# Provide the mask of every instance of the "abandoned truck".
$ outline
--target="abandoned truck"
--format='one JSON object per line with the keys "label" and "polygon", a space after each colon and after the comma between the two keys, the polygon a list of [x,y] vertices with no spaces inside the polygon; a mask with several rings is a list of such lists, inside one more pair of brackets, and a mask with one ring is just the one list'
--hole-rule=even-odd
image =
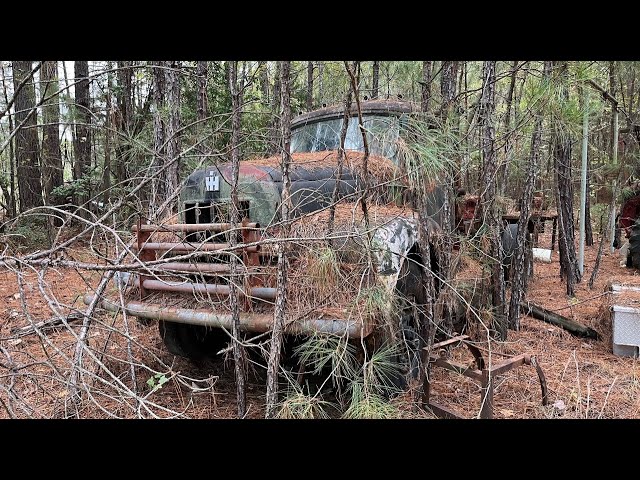
{"label": "abandoned truck", "polygon": [[[370,149],[367,181],[370,225],[368,231],[359,201],[363,190],[363,141],[355,108],[350,113],[345,144],[344,168],[338,178],[337,168],[343,107],[327,107],[297,116],[292,123],[291,203],[293,208],[290,232],[286,332],[289,336],[324,334],[342,335],[367,349],[390,343],[399,346],[402,384],[417,373],[425,316],[422,309],[426,299],[420,281],[421,254],[418,245],[417,213],[412,205],[404,169],[403,132],[415,105],[405,101],[371,100],[360,104]],[[129,315],[158,321],[159,332],[169,352],[190,359],[214,354],[230,340],[232,320],[229,298],[230,282],[237,284],[241,297],[240,329],[246,332],[270,332],[276,295],[276,255],[273,246],[279,235],[279,211],[283,187],[279,156],[240,161],[238,187],[242,245],[232,251],[229,246],[231,165],[212,166],[194,172],[187,178],[180,196],[178,223],[134,225],[138,258],[146,264],[127,293],[125,309]],[[426,202],[432,271],[438,272],[437,242],[443,194],[435,184]],[[230,255],[237,255],[240,261],[237,276],[230,277]],[[104,298],[101,307],[118,312],[120,303]],[[328,231],[330,206],[337,197],[332,231]]]}

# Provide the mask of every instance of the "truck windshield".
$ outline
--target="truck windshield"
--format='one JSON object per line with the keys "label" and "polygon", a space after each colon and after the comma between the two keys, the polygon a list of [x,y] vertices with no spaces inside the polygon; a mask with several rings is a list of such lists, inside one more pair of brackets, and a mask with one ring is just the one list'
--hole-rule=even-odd
{"label": "truck windshield", "polygon": [[[338,150],[340,143],[340,134],[343,118],[336,118],[313,123],[301,126],[292,131],[291,153],[306,152],[313,152],[327,150]],[[380,155],[391,159],[395,159],[399,134],[399,118],[392,116],[363,116],[363,125],[366,130],[370,153],[374,155]],[[345,142],[345,150],[351,150],[364,151],[363,139],[358,127],[358,117],[350,117]]]}

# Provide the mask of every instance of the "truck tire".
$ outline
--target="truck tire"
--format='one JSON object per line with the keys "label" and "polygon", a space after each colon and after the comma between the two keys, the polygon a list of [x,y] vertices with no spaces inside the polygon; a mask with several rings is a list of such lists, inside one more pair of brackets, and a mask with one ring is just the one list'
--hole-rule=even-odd
{"label": "truck tire", "polygon": [[164,321],[159,321],[158,326],[160,335],[163,340],[166,347],[172,354],[186,358],[196,360],[206,357],[214,356],[225,344],[229,339],[228,335],[221,329],[217,328],[209,328],[200,326]]}
{"label": "truck tire", "polygon": [[627,257],[627,266],[640,269],[640,220],[636,220],[634,224],[631,227],[629,237],[629,243]]}

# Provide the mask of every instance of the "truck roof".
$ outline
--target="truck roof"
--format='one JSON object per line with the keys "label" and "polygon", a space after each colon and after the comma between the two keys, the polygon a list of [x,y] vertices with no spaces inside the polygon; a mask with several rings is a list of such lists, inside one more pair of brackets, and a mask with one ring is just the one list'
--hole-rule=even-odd
{"label": "truck roof", "polygon": [[[364,115],[381,115],[385,116],[396,115],[415,112],[420,110],[419,105],[412,102],[401,100],[367,100],[361,102],[361,110]],[[325,120],[335,118],[341,118],[343,114],[344,105],[340,104],[326,107],[315,110],[299,115],[292,120],[291,127],[293,129],[306,125]],[[357,116],[357,106],[353,101],[350,111],[350,116]]]}

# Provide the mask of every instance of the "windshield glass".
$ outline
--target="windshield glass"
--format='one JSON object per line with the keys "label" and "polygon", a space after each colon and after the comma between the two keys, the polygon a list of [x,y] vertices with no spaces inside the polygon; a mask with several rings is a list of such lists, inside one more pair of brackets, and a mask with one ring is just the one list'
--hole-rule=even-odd
{"label": "windshield glass", "polygon": [[[340,142],[340,134],[343,118],[339,118],[317,122],[299,127],[292,131],[291,153],[306,152],[313,152],[327,150],[338,150]],[[364,116],[363,125],[367,134],[367,138],[369,145],[370,154],[384,156],[395,161],[397,150],[397,142],[399,135],[399,118],[392,116]],[[345,142],[345,150],[351,150],[364,151],[363,139],[358,127],[358,117],[350,117]]]}

